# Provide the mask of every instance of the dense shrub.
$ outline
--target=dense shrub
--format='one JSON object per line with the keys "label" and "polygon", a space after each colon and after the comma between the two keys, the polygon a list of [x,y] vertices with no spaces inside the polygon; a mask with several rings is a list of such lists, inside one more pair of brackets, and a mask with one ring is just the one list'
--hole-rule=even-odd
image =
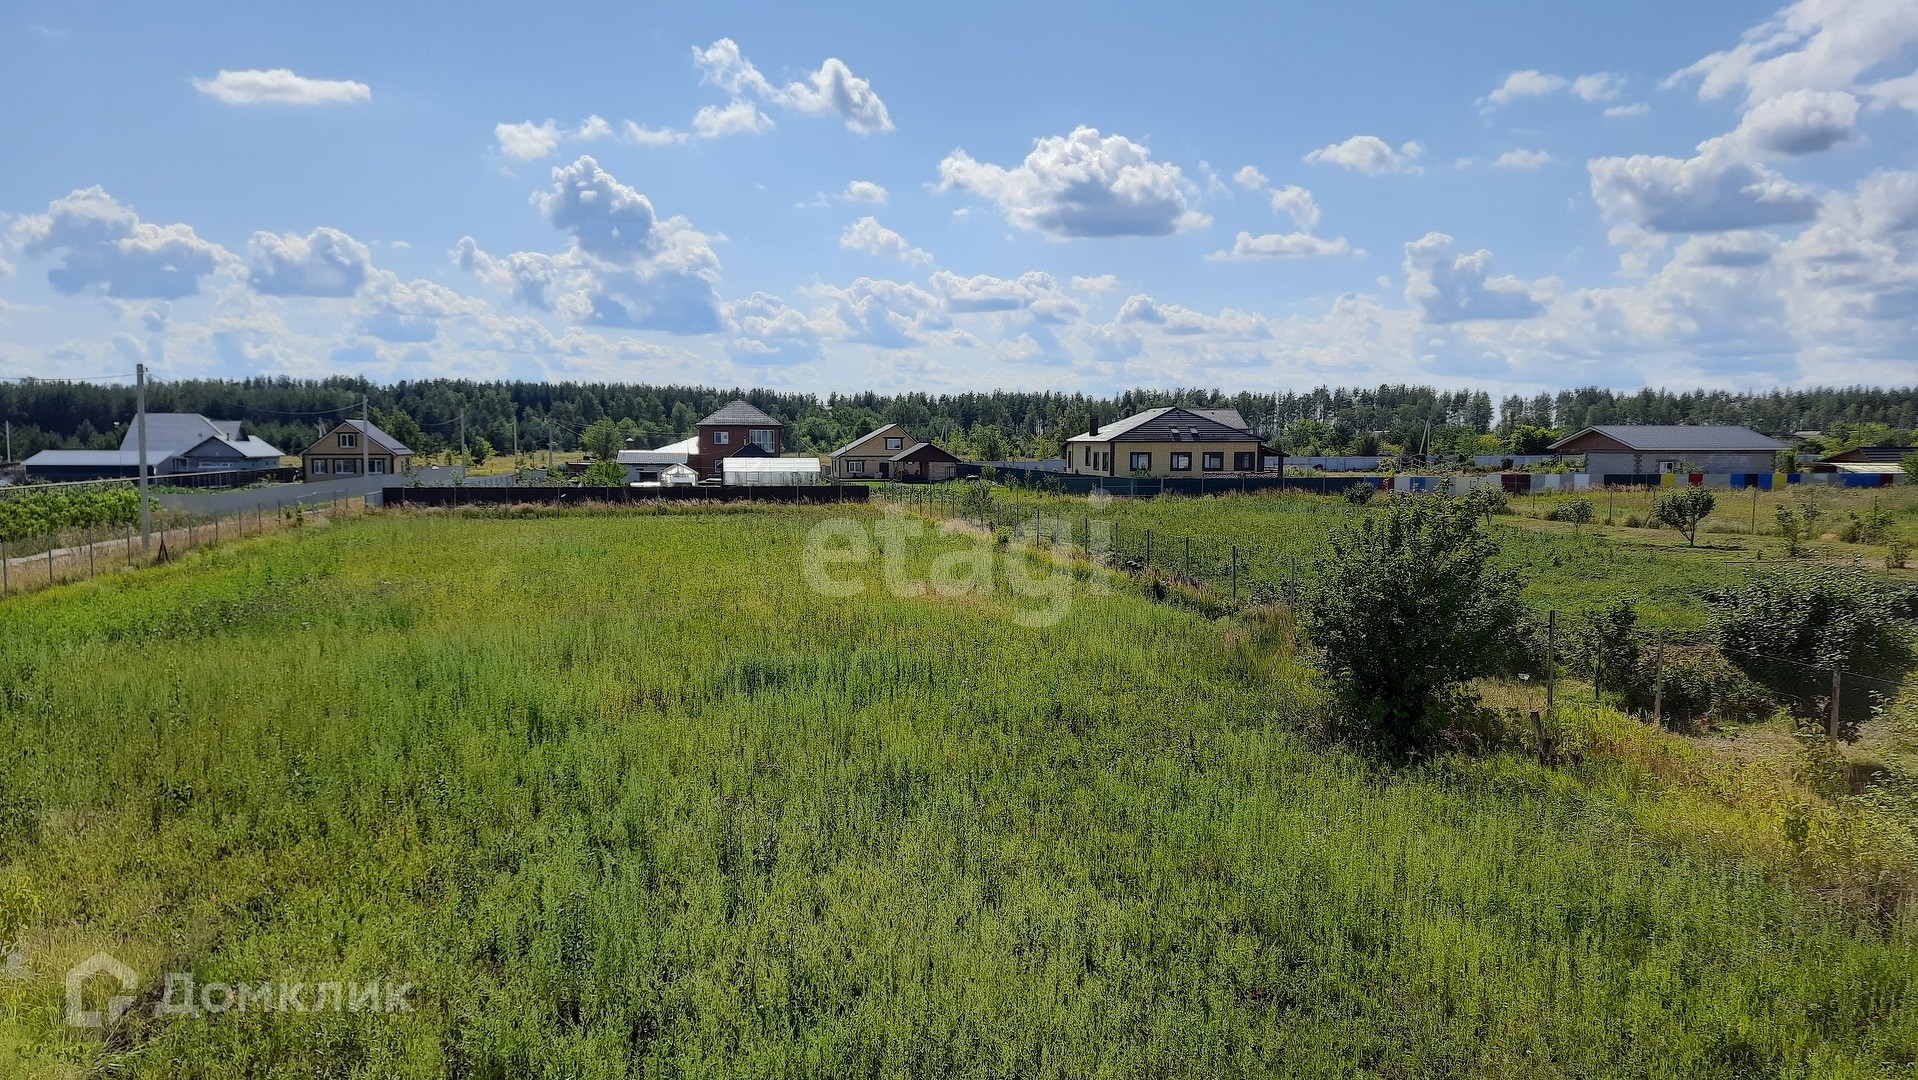
{"label": "dense shrub", "polygon": [[1353,505],[1362,506],[1370,502],[1377,493],[1377,488],[1369,481],[1361,481],[1345,488],[1342,494],[1344,499]]}
{"label": "dense shrub", "polygon": [[[1794,566],[1756,576],[1742,587],[1707,597],[1712,606],[1711,629],[1718,644],[1731,660],[1754,679],[1796,704],[1801,713],[1817,712],[1829,698],[1833,666],[1877,677],[1894,678],[1911,664],[1913,629],[1907,620],[1914,589],[1893,586],[1858,571],[1834,567]],[[1870,703],[1865,693],[1842,694],[1842,715],[1854,721],[1868,714]]]}
{"label": "dense shrub", "polygon": [[131,487],[31,490],[0,500],[0,540],[15,541],[71,529],[98,528],[111,525],[126,525],[138,520],[140,503],[137,490]]}
{"label": "dense shrub", "polygon": [[1516,573],[1490,565],[1497,550],[1469,501],[1396,495],[1386,498],[1384,511],[1333,531],[1329,546],[1332,554],[1318,561],[1319,585],[1306,599],[1302,614],[1306,633],[1373,738],[1393,746],[1416,745],[1429,734],[1429,708],[1449,688],[1496,669],[1513,648],[1523,616]]}
{"label": "dense shrub", "polygon": [[581,479],[581,485],[591,487],[620,487],[625,485],[625,470],[616,460],[602,459],[595,462],[586,470]]}

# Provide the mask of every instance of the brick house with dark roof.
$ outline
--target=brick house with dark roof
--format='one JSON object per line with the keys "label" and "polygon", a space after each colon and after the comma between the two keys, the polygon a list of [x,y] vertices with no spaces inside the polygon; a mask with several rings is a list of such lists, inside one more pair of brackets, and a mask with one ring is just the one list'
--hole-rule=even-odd
{"label": "brick house with dark roof", "polygon": [[749,446],[756,447],[769,457],[780,455],[783,425],[770,415],[742,400],[734,400],[697,423],[697,449],[688,457],[687,464],[702,480],[722,477],[721,461]]}
{"label": "brick house with dark roof", "polygon": [[1243,427],[1235,410],[1206,410],[1166,407],[1145,411],[1065,441],[1066,470],[1071,473],[1117,476],[1179,477],[1283,471],[1283,454]]}

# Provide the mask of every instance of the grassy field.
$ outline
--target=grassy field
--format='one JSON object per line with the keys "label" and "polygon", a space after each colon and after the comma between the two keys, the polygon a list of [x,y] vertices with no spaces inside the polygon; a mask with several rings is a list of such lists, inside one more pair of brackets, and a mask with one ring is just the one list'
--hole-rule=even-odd
{"label": "grassy field", "polygon": [[[1893,535],[1918,553],[1918,485],[1882,489],[1806,488],[1783,493],[1760,492],[1756,504],[1756,533],[1752,529],[1754,502],[1749,492],[1721,491],[1717,511],[1703,523],[1696,548],[1673,530],[1625,526],[1628,517],[1649,522],[1653,492],[1590,493],[1598,523],[1578,528],[1544,518],[1574,495],[1513,497],[1509,513],[1490,519],[1507,563],[1522,570],[1528,582],[1525,597],[1534,607],[1576,614],[1626,596],[1639,602],[1645,625],[1691,629],[1703,626],[1708,612],[1702,595],[1744,579],[1758,562],[1786,557],[1772,516],[1775,505],[1799,506],[1809,498],[1823,512],[1821,533],[1811,541],[1811,558],[1868,568],[1889,580],[1918,585],[1918,554],[1903,571],[1885,569],[1885,544],[1842,543],[1834,532],[1850,513],[1863,513],[1876,502],[1894,513]],[[1000,501],[1014,517],[1035,511],[1062,517],[1083,533],[1082,520],[1098,516],[1130,529],[1152,529],[1176,569],[1178,538],[1185,536],[1239,548],[1245,575],[1281,580],[1294,570],[1306,578],[1333,528],[1363,512],[1338,499],[1301,494],[1090,500],[1001,488]]]}
{"label": "grassy field", "polygon": [[[1794,879],[1771,820],[1732,811],[1598,753],[1564,770],[1505,753],[1392,768],[1306,742],[1326,703],[1265,620],[1202,617],[1128,593],[1078,594],[1065,621],[1033,629],[1012,618],[1029,601],[1008,592],[891,596],[879,558],[834,573],[867,581],[860,595],[824,597],[806,584],[801,549],[825,511],[747,509],[533,517],[391,513],[239,543],[164,567],[47,591],[0,605],[0,883],[19,881],[39,903],[21,938],[28,978],[0,977],[0,1071],[9,1077],[1222,1076],[1869,1077],[1915,1075],[1918,963],[1912,927],[1861,920]],[[149,1015],[164,971],[228,983],[410,980],[414,1010]],[[103,1042],[62,1024],[60,972],[103,948],[143,974],[136,1007]],[[908,568],[970,543],[958,535],[916,542]],[[1203,511],[1262,521],[1258,500],[1217,500]]]}

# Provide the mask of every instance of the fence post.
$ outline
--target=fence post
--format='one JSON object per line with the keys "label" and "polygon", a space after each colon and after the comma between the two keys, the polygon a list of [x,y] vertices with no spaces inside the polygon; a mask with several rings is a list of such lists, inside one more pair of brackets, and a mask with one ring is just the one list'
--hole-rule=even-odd
{"label": "fence post", "polygon": [[1148,529],[1145,532],[1144,563],[1145,568],[1149,569],[1151,565],[1152,530]]}
{"label": "fence post", "polygon": [[7,556],[5,541],[0,540],[0,596],[10,592],[10,584],[8,571],[10,566],[10,560]]}
{"label": "fence post", "polygon": [[1655,724],[1662,723],[1662,669],[1665,631],[1661,628],[1658,632],[1655,656],[1655,686],[1653,720]]}
{"label": "fence post", "polygon": [[1830,714],[1828,724],[1828,736],[1834,743],[1838,739],[1840,722],[1841,684],[1841,668],[1834,664],[1832,671],[1832,690]]}
{"label": "fence post", "polygon": [[1555,718],[1555,609],[1548,611],[1546,669],[1546,716]]}
{"label": "fence post", "polygon": [[49,581],[50,586],[54,584],[54,546],[57,542],[57,536],[49,534],[49,546],[47,552],[48,561]]}
{"label": "fence post", "polygon": [[1238,588],[1238,552],[1236,546],[1233,546],[1231,552],[1231,600],[1236,604]]}

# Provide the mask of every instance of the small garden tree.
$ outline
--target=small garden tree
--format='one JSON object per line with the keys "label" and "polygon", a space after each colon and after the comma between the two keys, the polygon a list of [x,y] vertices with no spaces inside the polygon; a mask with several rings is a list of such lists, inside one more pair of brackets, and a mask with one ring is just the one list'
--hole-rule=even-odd
{"label": "small garden tree", "polygon": [[1377,493],[1378,488],[1369,480],[1362,480],[1345,488],[1342,494],[1346,501],[1356,506],[1366,505]]}
{"label": "small garden tree", "polygon": [[1696,535],[1700,525],[1716,506],[1715,495],[1707,488],[1687,486],[1678,490],[1660,495],[1654,503],[1653,515],[1656,520],[1682,533],[1686,538],[1689,546],[1695,546]]}
{"label": "small garden tree", "polygon": [[1384,511],[1334,531],[1330,556],[1318,562],[1319,581],[1302,610],[1305,631],[1352,704],[1364,715],[1373,736],[1390,745],[1416,745],[1429,734],[1431,708],[1445,690],[1495,670],[1516,645],[1523,616],[1515,573],[1491,566],[1498,548],[1483,529],[1476,507],[1466,501],[1398,495],[1387,498]]}
{"label": "small garden tree", "polygon": [[1592,521],[1594,514],[1594,508],[1590,501],[1582,497],[1574,497],[1558,508],[1557,515],[1558,520],[1570,522],[1575,525],[1575,530]]}

